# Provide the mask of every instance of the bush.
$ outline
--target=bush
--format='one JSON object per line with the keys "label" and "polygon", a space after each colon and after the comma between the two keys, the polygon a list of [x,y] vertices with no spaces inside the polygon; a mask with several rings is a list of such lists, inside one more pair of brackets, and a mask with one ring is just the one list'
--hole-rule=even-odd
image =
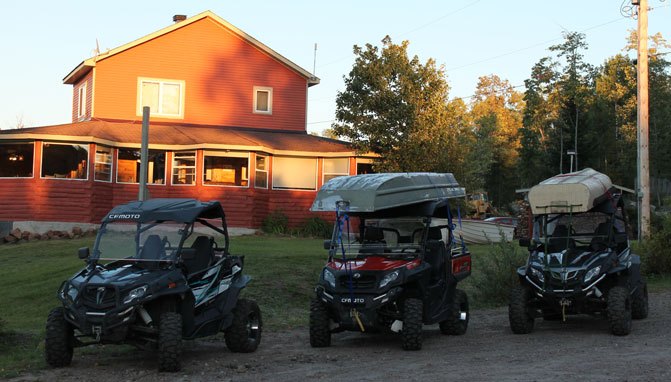
{"label": "bush", "polygon": [[474,277],[473,281],[475,286],[474,297],[477,301],[479,305],[498,305],[507,304],[511,288],[518,282],[518,278],[516,269],[526,263],[528,253],[523,249],[518,246],[516,242],[505,240],[502,233],[502,238],[501,242],[492,244],[488,254],[474,259],[474,267],[478,267],[478,272],[474,273]]}
{"label": "bush", "polygon": [[288,216],[280,210],[272,211],[263,221],[261,227],[263,232],[273,234],[285,234],[289,232],[288,225]]}
{"label": "bush", "polygon": [[318,217],[312,217],[307,219],[302,223],[298,229],[298,233],[302,236],[307,237],[323,238],[324,239],[330,238],[333,231],[333,225],[325,220]]}
{"label": "bush", "polygon": [[669,249],[671,246],[671,216],[667,215],[660,219],[659,225],[653,228],[653,232],[648,240],[644,241],[638,247],[638,253],[641,255],[643,272],[646,274],[659,274],[657,275],[671,274],[671,253]]}

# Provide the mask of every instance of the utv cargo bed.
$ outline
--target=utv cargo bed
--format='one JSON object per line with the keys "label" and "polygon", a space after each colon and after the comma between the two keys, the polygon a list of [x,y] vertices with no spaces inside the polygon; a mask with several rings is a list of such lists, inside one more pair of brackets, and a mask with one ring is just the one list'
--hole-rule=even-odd
{"label": "utv cargo bed", "polygon": [[444,198],[456,198],[465,196],[464,188],[460,187],[453,175],[449,173],[386,173],[384,174],[370,174],[338,177],[330,180],[320,189],[311,207],[310,211],[336,211],[336,202],[343,201],[349,202],[349,212],[370,212]]}

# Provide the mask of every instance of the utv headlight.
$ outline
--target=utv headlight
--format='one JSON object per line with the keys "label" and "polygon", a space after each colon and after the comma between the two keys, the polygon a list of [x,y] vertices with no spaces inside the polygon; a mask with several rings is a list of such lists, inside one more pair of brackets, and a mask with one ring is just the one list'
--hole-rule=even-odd
{"label": "utv headlight", "polygon": [[64,300],[69,301],[67,302],[72,303],[76,300],[78,293],[78,289],[73,286],[69,283],[68,283],[63,286],[63,287],[60,292],[60,297]]}
{"label": "utv headlight", "polygon": [[539,280],[541,283],[544,282],[544,275],[542,271],[536,268],[532,267],[530,268],[532,276]]}
{"label": "utv headlight", "polygon": [[383,288],[397,279],[399,275],[399,271],[397,270],[392,272],[385,275],[380,282],[379,287]]}
{"label": "utv headlight", "polygon": [[128,294],[127,294],[123,301],[124,304],[127,304],[131,302],[144,296],[146,292],[148,286],[144,285],[131,290]]}
{"label": "utv headlight", "polygon": [[598,275],[599,275],[601,268],[601,266],[596,266],[598,267],[593,268],[586,272],[584,279],[584,283],[586,283],[588,282]]}
{"label": "utv headlight", "polygon": [[322,275],[323,279],[331,288],[335,288],[335,284],[336,284],[335,280],[335,276],[332,272],[327,269],[324,269]]}

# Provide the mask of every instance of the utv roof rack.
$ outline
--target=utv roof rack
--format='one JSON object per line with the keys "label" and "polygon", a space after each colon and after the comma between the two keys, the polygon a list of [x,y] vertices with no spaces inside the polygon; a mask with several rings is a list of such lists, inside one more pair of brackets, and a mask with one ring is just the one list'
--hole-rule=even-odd
{"label": "utv roof rack", "polygon": [[319,191],[310,209],[312,211],[336,211],[338,202],[345,202],[349,211],[354,212],[370,212],[446,198],[456,198],[465,196],[465,189],[460,187],[452,173],[425,173],[384,173],[337,177],[325,183]]}

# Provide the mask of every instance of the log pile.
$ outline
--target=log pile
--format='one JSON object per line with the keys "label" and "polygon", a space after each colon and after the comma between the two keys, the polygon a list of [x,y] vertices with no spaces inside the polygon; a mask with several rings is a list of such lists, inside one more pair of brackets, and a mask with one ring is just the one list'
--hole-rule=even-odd
{"label": "log pile", "polygon": [[527,238],[532,238],[532,225],[533,219],[531,207],[528,201],[522,200],[517,201],[517,205],[518,203],[517,225],[515,229],[513,239]]}
{"label": "log pile", "polygon": [[96,234],[96,230],[92,228],[85,230],[76,226],[70,231],[66,231],[50,230],[41,234],[28,231],[23,231],[17,228],[12,230],[9,234],[0,239],[0,243],[15,244],[33,241],[46,240],[75,239],[87,236],[93,236]]}

